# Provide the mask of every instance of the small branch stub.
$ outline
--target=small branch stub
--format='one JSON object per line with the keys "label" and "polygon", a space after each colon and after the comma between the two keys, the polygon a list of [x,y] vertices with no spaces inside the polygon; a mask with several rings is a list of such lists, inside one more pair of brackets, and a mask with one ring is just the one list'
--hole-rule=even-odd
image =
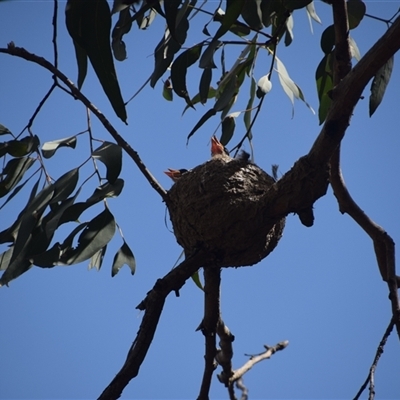
{"label": "small branch stub", "polygon": [[263,170],[245,158],[232,159],[228,158],[215,158],[182,175],[172,187],[168,193],[168,199],[167,203],[176,238],[179,244],[184,248],[187,255],[200,247],[215,258],[216,265],[223,267],[237,267],[254,265],[267,256],[276,246],[281,237],[285,222],[285,217],[273,221],[265,211],[269,192],[275,184],[275,180]]}

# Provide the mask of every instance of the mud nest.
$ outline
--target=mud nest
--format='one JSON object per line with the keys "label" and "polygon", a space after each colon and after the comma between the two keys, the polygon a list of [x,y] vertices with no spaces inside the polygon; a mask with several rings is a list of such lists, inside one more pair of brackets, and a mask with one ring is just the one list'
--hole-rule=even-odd
{"label": "mud nest", "polygon": [[285,218],[273,221],[267,212],[268,190],[276,182],[273,178],[260,168],[244,159],[235,159],[227,160],[216,158],[196,167],[183,175],[172,187],[168,193],[170,199],[167,203],[175,235],[179,244],[184,248],[186,255],[193,253],[197,248],[205,249],[215,260],[216,265],[223,267],[232,267],[249,266],[257,263],[268,255],[276,246],[282,235],[285,222]]}

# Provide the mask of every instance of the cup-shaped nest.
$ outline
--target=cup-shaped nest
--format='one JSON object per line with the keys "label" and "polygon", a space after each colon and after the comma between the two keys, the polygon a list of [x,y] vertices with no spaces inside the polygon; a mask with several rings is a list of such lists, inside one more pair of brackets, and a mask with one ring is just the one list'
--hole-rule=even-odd
{"label": "cup-shaped nest", "polygon": [[181,176],[168,192],[169,198],[167,203],[175,235],[179,244],[184,248],[186,256],[201,248],[209,253],[215,261],[216,265],[223,267],[232,267],[249,266],[257,263],[268,255],[276,246],[282,235],[285,222],[285,217],[278,220],[271,219],[267,209],[269,190],[273,187],[275,180],[258,166],[244,159],[226,159],[216,158],[198,166]]}

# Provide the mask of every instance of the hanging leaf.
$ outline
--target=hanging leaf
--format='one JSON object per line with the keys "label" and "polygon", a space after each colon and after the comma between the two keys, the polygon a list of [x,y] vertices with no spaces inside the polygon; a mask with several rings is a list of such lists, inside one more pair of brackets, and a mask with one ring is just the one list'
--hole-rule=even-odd
{"label": "hanging leaf", "polygon": [[92,153],[92,157],[99,160],[106,166],[107,170],[106,177],[109,183],[114,184],[119,175],[121,171],[122,165],[122,151],[121,147],[113,143],[109,142],[105,142]]}
{"label": "hanging leaf", "polygon": [[69,171],[60,177],[54,184],[54,195],[51,200],[50,204],[62,201],[66,199],[74,190],[78,182],[79,176],[79,170],[80,169],[76,168],[70,171]]}
{"label": "hanging leaf", "polygon": [[13,246],[4,252],[0,254],[0,270],[6,270],[8,266],[11,259],[12,254],[14,249],[13,250]]}
{"label": "hanging leaf", "polygon": [[251,78],[250,92],[250,96],[248,102],[246,106],[246,110],[244,114],[244,122],[246,130],[247,132],[248,130],[250,135],[251,135],[251,131],[249,131],[251,123],[251,118],[253,105],[256,94],[256,90],[257,86],[256,82],[253,76]]}
{"label": "hanging leaf", "polygon": [[236,21],[239,17],[242,12],[244,6],[247,0],[226,0],[226,11],[223,17],[221,24],[215,35],[213,40],[216,40],[223,36],[231,27]]}
{"label": "hanging leaf", "polygon": [[220,141],[224,146],[228,144],[231,139],[232,139],[236,125],[235,118],[237,116],[231,115],[226,116],[222,122],[222,132]]}
{"label": "hanging leaf", "polygon": [[8,162],[3,170],[2,175],[6,177],[0,182],[0,198],[6,195],[17,185],[24,175],[27,170],[31,167],[36,160],[34,158],[26,157],[20,158],[12,159]]}
{"label": "hanging leaf", "polygon": [[78,244],[76,248],[65,253],[61,259],[62,262],[68,265],[77,264],[90,258],[107,244],[112,238],[115,232],[115,221],[113,216],[107,208],[103,212],[98,215],[88,223],[78,240]]}
{"label": "hanging leaf", "polygon": [[114,257],[111,274],[113,278],[125,264],[129,266],[132,275],[134,275],[136,268],[136,263],[135,258],[131,250],[125,241],[124,240],[124,244],[121,247],[117,252]]}
{"label": "hanging leaf", "polygon": [[42,154],[44,158],[51,158],[60,147],[68,147],[74,149],[75,149],[77,141],[77,140],[76,136],[73,136],[65,138],[54,141],[44,143],[41,150],[42,150]]}
{"label": "hanging leaf", "polygon": [[186,79],[187,69],[192,65],[198,60],[200,56],[203,43],[201,43],[188,49],[179,55],[176,59],[172,65],[171,70],[171,76],[172,86],[175,93],[180,97],[184,98],[187,104],[191,106],[190,99],[187,89],[186,83]]}
{"label": "hanging leaf", "polygon": [[107,245],[106,245],[91,257],[90,262],[88,268],[89,270],[93,268],[97,269],[99,271],[102,265],[105,254],[106,253]]}
{"label": "hanging leaf", "polygon": [[199,274],[199,271],[196,271],[192,276],[191,278],[198,288],[204,291],[204,288],[201,282]]}
{"label": "hanging leaf", "polygon": [[124,180],[119,178],[112,184],[108,182],[102,185],[95,189],[94,193],[85,201],[92,204],[93,204],[101,201],[106,198],[113,198],[118,197],[122,190],[124,186]]}
{"label": "hanging leaf", "polygon": [[182,0],[170,0],[164,2],[164,7],[165,17],[167,25],[173,39],[174,38],[179,44],[179,40],[177,40],[175,30],[178,12],[178,9],[182,2]]}
{"label": "hanging leaf", "polygon": [[307,5],[306,8],[307,14],[309,21],[311,33],[313,33],[313,28],[311,19],[312,19],[317,22],[317,23],[322,24],[322,22],[315,10],[314,3],[314,1],[313,1]]}
{"label": "hanging leaf", "polygon": [[126,8],[120,12],[118,21],[115,25],[112,32],[112,42],[111,44],[114,56],[118,61],[123,61],[127,58],[126,45],[122,39],[124,35],[128,33],[131,29],[132,25],[132,21],[130,12],[129,8]]}
{"label": "hanging leaf", "polygon": [[294,37],[293,30],[294,24],[294,20],[292,15],[289,15],[289,16],[286,21],[286,27],[285,38],[284,40],[285,46],[289,46],[292,42]]}
{"label": "hanging leaf", "polygon": [[200,81],[199,88],[200,102],[204,105],[207,101],[209,94],[210,87],[212,78],[212,69],[210,68],[206,68],[205,70],[204,68]]}
{"label": "hanging leaf", "polygon": [[348,19],[349,25],[349,29],[353,29],[357,27],[360,23],[364,16],[366,12],[366,7],[363,1],[359,0],[348,0],[346,4],[347,6]]}
{"label": "hanging leaf", "polygon": [[[208,93],[207,99],[215,98],[217,93],[217,90],[210,86]],[[200,95],[198,92],[191,100],[191,104],[195,105],[199,103],[200,103]],[[186,105],[182,113],[182,116],[187,110],[187,109],[191,108],[190,106]]]}
{"label": "hanging leaf", "polygon": [[357,45],[354,39],[350,36],[349,37],[349,46],[351,54],[351,56],[357,60],[358,61],[360,61],[361,57],[361,55]]}
{"label": "hanging leaf", "polygon": [[80,46],[86,53],[105,92],[116,114],[122,121],[126,123],[127,116],[125,106],[122,97],[115,69],[110,45],[111,17],[109,6],[106,0],[94,0],[90,1],[68,0],[66,8],[66,23],[68,31],[74,42]]}
{"label": "hanging leaf", "polygon": [[[276,56],[275,59],[277,66],[277,70],[279,79],[282,87],[285,92],[291,101],[293,107],[294,105],[294,98],[302,100],[312,113],[315,113],[313,109],[306,101],[302,92],[300,88],[290,77],[283,63]],[[294,107],[292,109],[292,116],[294,112]]]}
{"label": "hanging leaf", "polygon": [[199,64],[199,68],[204,69],[206,69],[217,68],[215,63],[214,60],[214,55],[216,50],[220,47],[222,42],[218,41],[220,40],[213,39],[203,53],[200,59]]}
{"label": "hanging leaf", "polygon": [[247,1],[246,1],[244,6],[241,12],[241,15],[245,22],[253,29],[257,31],[263,29],[263,25],[261,21],[261,12],[258,5],[259,2],[255,0],[249,0]]}
{"label": "hanging leaf", "polygon": [[0,135],[11,134],[12,134],[4,125],[0,124]]}
{"label": "hanging leaf", "polygon": [[187,143],[188,143],[191,136],[209,119],[213,116],[216,115],[217,111],[213,108],[212,108],[206,112],[200,119],[195,126],[188,135],[187,138]]}
{"label": "hanging leaf", "polygon": [[394,60],[393,55],[377,72],[372,82],[371,87],[371,94],[369,100],[369,113],[370,117],[372,116],[380,104],[382,100],[389,82],[393,68]]}
{"label": "hanging leaf", "polygon": [[155,85],[165,72],[170,66],[176,53],[180,50],[181,46],[185,41],[187,36],[187,32],[189,27],[188,17],[192,8],[190,7],[183,8],[178,11],[177,20],[179,23],[176,28],[175,33],[175,38],[172,37],[168,29],[165,32],[163,37],[157,46],[154,53],[155,65],[150,81],[150,86],[154,88]]}
{"label": "hanging leaf", "polygon": [[23,138],[19,140],[13,140],[6,142],[0,143],[0,157],[7,153],[14,157],[22,157],[27,155],[37,150],[40,143],[39,139],[36,135],[34,136],[28,136]]}
{"label": "hanging leaf", "polygon": [[227,106],[234,96],[236,92],[237,88],[236,86],[237,82],[237,78],[236,75],[232,74],[229,79],[222,91],[213,108],[217,111],[221,111],[222,110]]}

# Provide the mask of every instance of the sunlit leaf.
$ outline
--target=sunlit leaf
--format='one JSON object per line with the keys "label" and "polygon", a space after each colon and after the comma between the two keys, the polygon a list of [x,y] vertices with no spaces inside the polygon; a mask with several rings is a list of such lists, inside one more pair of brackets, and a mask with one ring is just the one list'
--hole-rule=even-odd
{"label": "sunlit leaf", "polygon": [[355,58],[358,61],[360,61],[361,57],[361,54],[355,41],[350,35],[349,38],[349,45],[351,53],[351,56]]}
{"label": "sunlit leaf", "polygon": [[49,158],[53,156],[58,149],[58,148],[63,147],[67,147],[75,149],[77,141],[77,140],[76,136],[72,136],[65,138],[61,139],[44,143],[41,150],[42,150],[42,154],[44,158]]}
{"label": "sunlit leaf", "polygon": [[308,19],[309,19],[310,27],[311,32],[313,33],[313,28],[311,19],[312,19],[318,23],[321,24],[322,22],[316,12],[314,5],[314,1],[313,1],[307,5],[306,8]]}
{"label": "sunlit leaf", "polygon": [[121,171],[122,165],[122,151],[121,147],[113,143],[109,142],[105,142],[92,153],[92,157],[99,160],[106,166],[107,170],[106,177],[108,181],[112,184],[116,181]]}
{"label": "sunlit leaf", "polygon": [[371,87],[371,94],[369,100],[369,113],[370,117],[372,116],[380,104],[382,100],[389,82],[393,68],[394,60],[393,55],[377,72],[372,82]]}
{"label": "sunlit leaf", "polygon": [[89,270],[93,268],[100,270],[100,269],[102,265],[105,254],[106,253],[107,245],[105,246],[97,252],[90,258],[90,262],[88,268]]}
{"label": "sunlit leaf", "polygon": [[10,247],[9,249],[0,254],[0,270],[6,270],[10,262],[13,251],[13,247]]}
{"label": "sunlit leaf", "polygon": [[192,276],[191,278],[198,288],[204,291],[204,288],[201,282],[199,274],[199,271],[196,271]]}
{"label": "sunlit leaf", "polygon": [[117,252],[114,257],[113,263],[112,266],[112,276],[115,276],[119,271],[122,267],[124,264],[128,265],[131,271],[131,274],[134,275],[136,268],[136,263],[135,258],[131,250],[125,241],[121,247]]}
{"label": "sunlit leaf", "polygon": [[289,46],[292,42],[294,37],[293,30],[294,24],[294,20],[292,15],[289,15],[289,16],[286,21],[286,27],[285,38],[284,40],[285,46]]}

